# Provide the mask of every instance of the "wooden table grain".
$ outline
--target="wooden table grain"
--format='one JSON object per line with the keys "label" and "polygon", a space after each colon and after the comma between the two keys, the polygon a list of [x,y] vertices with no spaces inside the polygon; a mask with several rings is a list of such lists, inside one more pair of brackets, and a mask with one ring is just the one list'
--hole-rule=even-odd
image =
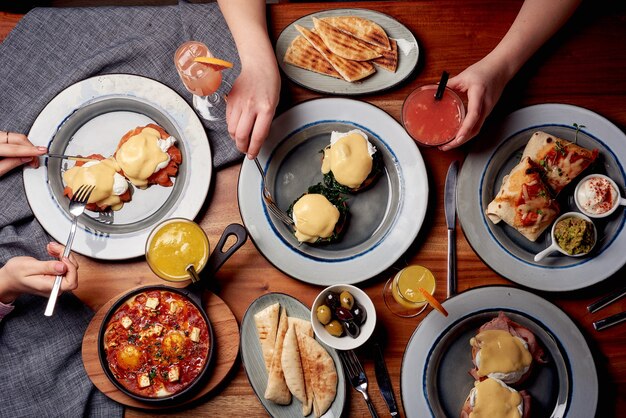
{"label": "wooden table grain", "polygon": [[[626,130],[626,7],[623,2],[615,0],[583,4],[566,26],[527,63],[509,85],[487,123],[496,123],[510,112],[525,106],[542,103],[565,103],[587,108],[606,117],[622,129]],[[416,71],[408,81],[390,91],[357,98],[382,108],[398,121],[403,100],[414,87],[420,84],[436,82],[444,69],[454,75],[489,52],[505,33],[523,2],[517,0],[427,0],[421,1],[302,3],[280,3],[267,6],[270,33],[274,41],[287,25],[305,15],[330,8],[351,7],[367,8],[388,14],[406,25],[415,35],[420,45],[420,59]],[[585,308],[588,303],[621,285],[626,269],[622,269],[599,285],[579,291],[563,293],[536,292],[561,308],[572,318],[586,338],[594,356],[599,375],[600,393],[597,417],[617,416],[626,409],[626,324],[599,333],[593,330],[592,321],[626,309],[626,299],[595,314],[589,314]],[[320,289],[287,276],[275,269],[249,241],[219,270],[214,288],[230,307],[240,322],[251,301],[268,292],[282,292],[296,296],[309,306]],[[447,168],[451,161],[464,159],[468,150],[460,149],[444,153],[434,149],[420,148],[429,173],[430,189],[428,219],[414,244],[403,259],[430,267],[437,279],[436,297],[442,300],[445,296],[447,240],[443,206],[443,190]],[[75,294],[96,310],[121,291],[142,284],[159,283],[143,259],[119,262],[103,262],[80,256],[80,285]],[[194,406],[168,413],[184,416],[265,416],[266,412],[254,394],[241,366],[222,389]],[[387,273],[360,285],[372,298],[378,309],[378,320],[388,336],[384,351],[396,395],[400,399],[399,379],[403,352],[410,337],[422,318],[402,319],[393,316],[385,307],[381,294],[384,282],[394,272],[391,268]],[[206,207],[197,219],[214,244],[227,224],[241,221],[237,205],[236,189],[240,163],[218,171]],[[457,224],[458,292],[479,286],[495,284],[517,285],[495,273],[475,254]],[[284,78],[279,113],[302,101],[323,96],[300,87]],[[381,416],[387,415],[387,410],[376,384],[372,362],[367,353],[360,353],[371,383],[369,391],[376,409]],[[369,415],[362,397],[350,389],[344,416],[359,417]],[[4,38],[22,16],[0,12],[0,41]],[[153,412],[129,408],[126,417],[158,416]]]}

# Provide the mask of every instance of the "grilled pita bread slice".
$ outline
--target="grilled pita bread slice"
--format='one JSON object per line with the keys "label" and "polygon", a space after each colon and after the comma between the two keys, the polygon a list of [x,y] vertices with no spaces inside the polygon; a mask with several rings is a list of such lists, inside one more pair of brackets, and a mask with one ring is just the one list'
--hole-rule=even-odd
{"label": "grilled pita bread slice", "polygon": [[317,18],[312,17],[316,31],[330,50],[337,55],[346,59],[358,61],[367,61],[381,56],[382,55],[364,43],[359,41],[355,37],[337,29],[329,24]]}
{"label": "grilled pita bread slice", "polygon": [[346,81],[352,82],[360,80],[372,74],[376,71],[373,65],[369,62],[348,60],[333,53],[324,43],[317,33],[299,25],[295,25],[296,29],[324,56]]}
{"label": "grilled pita bread slice", "polygon": [[306,383],[311,385],[313,393],[313,409],[316,417],[320,417],[328,410],[336,396],[338,377],[334,362],[329,353],[313,338],[306,335],[302,336],[303,345],[301,353],[303,364],[306,367],[305,378],[309,379]]}
{"label": "grilled pita bread slice", "polygon": [[391,48],[390,50],[385,50],[381,48],[377,50],[381,53],[381,57],[371,60],[371,62],[380,67],[395,74],[398,64],[398,55],[397,42],[391,38],[390,42]]}
{"label": "grilled pita bread slice", "polygon": [[341,76],[321,53],[317,51],[313,45],[302,36],[298,35],[291,43],[287,50],[283,59],[284,62],[306,70],[312,71],[321,74],[341,79]]}
{"label": "grilled pita bread slice", "polygon": [[289,327],[284,340],[281,359],[281,363],[285,378],[286,383],[289,390],[303,405],[307,405],[307,400],[305,384],[295,326],[292,323]]}
{"label": "grilled pita bread slice", "polygon": [[282,366],[282,357],[283,345],[288,326],[287,316],[284,309],[281,312],[279,322],[269,375],[268,382],[264,397],[273,402],[282,405],[288,405],[291,401],[291,394],[287,386]]}
{"label": "grilled pita bread slice", "polygon": [[254,318],[262,350],[264,360],[267,372],[269,373],[277,332],[280,306],[279,302],[269,306],[263,310],[255,314]]}
{"label": "grilled pita bread slice", "polygon": [[313,394],[312,387],[310,383],[311,379],[308,371],[302,358],[302,354],[304,347],[303,334],[313,338],[314,334],[310,321],[304,319],[289,317],[288,319],[289,327],[293,327],[295,329],[300,353],[306,393],[306,403],[303,401],[302,408],[302,412],[303,416],[307,416],[312,412],[313,398]]}
{"label": "grilled pita bread slice", "polygon": [[371,20],[355,16],[337,16],[335,17],[327,17],[320,19],[332,26],[357,38],[369,44],[375,45],[383,49],[387,50],[391,49],[390,40],[384,29],[379,25]]}

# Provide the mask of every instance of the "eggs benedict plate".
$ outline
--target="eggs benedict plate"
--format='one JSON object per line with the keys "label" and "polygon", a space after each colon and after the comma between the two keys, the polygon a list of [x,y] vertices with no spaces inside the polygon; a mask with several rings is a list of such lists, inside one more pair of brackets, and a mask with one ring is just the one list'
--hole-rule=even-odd
{"label": "eggs benedict plate", "polygon": [[[402,399],[407,417],[481,417],[486,415],[470,415],[470,412],[493,411],[491,417],[498,416],[495,411],[509,410],[511,417],[550,417],[581,418],[594,416],[598,399],[598,380],[593,358],[584,338],[576,326],[563,311],[543,298],[521,289],[502,286],[488,286],[470,290],[451,297],[442,304],[450,315],[444,317],[436,312],[429,313],[414,332],[406,348],[402,364],[400,383]],[[512,360],[494,360],[499,364],[529,361],[522,353],[527,349],[533,359],[532,373],[514,383],[506,383],[497,377],[511,378],[515,373],[502,373],[498,376],[487,373],[477,379],[467,371],[474,365],[476,351],[472,349],[476,339],[483,341],[480,365],[487,366],[494,363],[487,341],[502,341],[502,346],[513,352]],[[506,330],[508,336],[499,333]],[[539,364],[539,358],[547,362]]]}
{"label": "eggs benedict plate", "polygon": [[[353,284],[370,278],[380,273],[400,258],[416,237],[424,219],[428,202],[428,177],[419,150],[409,138],[401,125],[385,112],[369,104],[349,99],[329,98],[309,101],[298,105],[274,119],[268,138],[261,149],[258,160],[265,172],[266,184],[276,203],[285,212],[311,186],[320,184],[345,198],[350,215],[339,240],[333,239],[321,245],[301,244],[291,229],[270,215],[263,201],[261,177],[253,161],[243,160],[238,184],[238,200],[242,219],[258,249],[276,267],[294,278],[319,285],[331,285],[339,274],[343,282]],[[378,179],[361,191],[354,193],[326,184],[322,170],[323,150],[330,146],[333,132],[350,136],[349,142],[337,155],[357,154],[366,162],[365,169],[354,170],[367,177],[376,165],[376,159],[380,158]],[[362,177],[352,186],[360,186],[363,182]],[[375,149],[374,157],[370,155],[369,149]]]}
{"label": "eggs benedict plate", "polygon": [[[96,154],[106,157],[116,156],[115,160],[106,158],[92,167],[89,163],[81,165],[69,160],[41,158],[41,169],[24,171],[24,182],[27,198],[35,216],[49,234],[58,241],[65,243],[72,219],[68,209],[71,190],[90,177],[101,177],[104,166],[110,166],[115,190],[111,195],[119,196],[120,202],[110,201],[101,196],[96,206],[90,206],[80,218],[72,250],[97,259],[120,260],[144,255],[146,239],[153,227],[165,218],[178,217],[193,219],[201,208],[208,193],[212,175],[211,152],[205,130],[191,107],[177,93],[161,83],[143,77],[121,74],[110,74],[80,81],[64,90],[45,107],[32,126],[29,137],[35,145],[47,147],[50,153],[86,156]],[[132,200],[119,207],[129,196],[117,188],[124,183],[132,194]]]}

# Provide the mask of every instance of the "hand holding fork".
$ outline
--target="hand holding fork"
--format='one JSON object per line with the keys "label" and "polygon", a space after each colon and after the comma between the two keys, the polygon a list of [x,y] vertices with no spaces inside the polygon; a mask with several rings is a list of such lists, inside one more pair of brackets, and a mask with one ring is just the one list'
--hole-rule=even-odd
{"label": "hand holding fork", "polygon": [[[78,217],[83,213],[87,204],[89,198],[95,187],[94,185],[81,185],[75,192],[70,200],[69,211],[73,218],[67,243],[66,244],[65,249],[61,258],[68,257],[75,234],[77,226]],[[63,275],[57,275],[44,313],[45,316],[52,316],[60,288]]]}
{"label": "hand holding fork", "polygon": [[295,230],[295,224],[292,218],[289,217],[284,211],[279,208],[273,199],[270,192],[266,185],[265,173],[260,163],[257,158],[253,158],[256,166],[260,173],[262,178],[263,188],[263,198],[267,208],[270,212],[282,222],[293,230]]}

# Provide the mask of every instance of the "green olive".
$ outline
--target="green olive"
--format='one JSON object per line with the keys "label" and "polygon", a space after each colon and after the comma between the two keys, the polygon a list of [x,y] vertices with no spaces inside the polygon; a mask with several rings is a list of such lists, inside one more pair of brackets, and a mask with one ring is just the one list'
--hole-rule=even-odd
{"label": "green olive", "polygon": [[340,302],[341,306],[349,310],[351,310],[354,304],[354,299],[352,295],[347,291],[342,291],[340,295]]}
{"label": "green olive", "polygon": [[325,324],[325,329],[326,329],[328,333],[336,337],[341,337],[343,334],[343,328],[339,321],[337,320],[333,320],[326,325]]}
{"label": "green olive", "polygon": [[319,305],[316,310],[316,314],[317,318],[321,324],[326,325],[331,321],[332,317],[331,312],[328,306],[324,305]]}

